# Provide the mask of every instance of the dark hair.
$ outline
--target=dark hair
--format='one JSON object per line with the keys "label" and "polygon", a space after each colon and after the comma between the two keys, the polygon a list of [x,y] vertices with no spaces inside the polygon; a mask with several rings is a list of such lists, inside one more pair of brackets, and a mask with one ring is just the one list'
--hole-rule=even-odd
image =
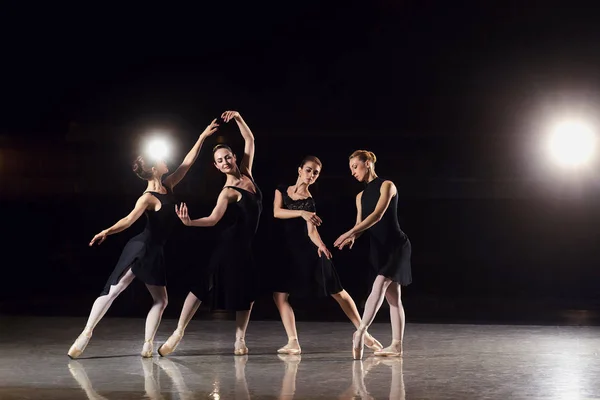
{"label": "dark hair", "polygon": [[233,154],[233,152],[231,148],[228,145],[224,144],[217,144],[217,145],[213,147],[213,155],[218,150],[223,148],[229,151]]}
{"label": "dark hair", "polygon": [[132,165],[132,169],[136,174],[140,178],[144,180],[150,180],[153,176],[151,168],[153,167],[148,165],[144,157],[140,155],[136,159]]}
{"label": "dark hair", "polygon": [[349,159],[356,157],[360,160],[364,162],[369,161],[374,164],[376,163],[376,157],[374,153],[370,151],[366,150],[356,150],[350,155]]}
{"label": "dark hair", "polygon": [[322,167],[322,163],[318,157],[310,155],[306,156],[305,156],[300,164],[300,168],[301,168],[308,162],[312,162],[316,163],[319,167]]}

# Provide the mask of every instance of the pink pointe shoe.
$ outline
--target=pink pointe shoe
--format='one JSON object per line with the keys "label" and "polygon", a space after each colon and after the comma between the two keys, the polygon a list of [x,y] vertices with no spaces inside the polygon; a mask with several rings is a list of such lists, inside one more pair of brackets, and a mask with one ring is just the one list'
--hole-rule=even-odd
{"label": "pink pointe shoe", "polygon": [[83,332],[75,341],[68,351],[68,355],[71,359],[75,359],[79,357],[83,353],[89,342],[92,336],[92,332]]}

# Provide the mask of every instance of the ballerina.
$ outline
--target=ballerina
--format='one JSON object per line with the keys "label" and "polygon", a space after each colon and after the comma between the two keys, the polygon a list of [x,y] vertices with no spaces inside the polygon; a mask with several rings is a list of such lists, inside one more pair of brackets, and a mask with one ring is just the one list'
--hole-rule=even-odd
{"label": "ballerina", "polygon": [[179,217],[186,226],[211,227],[223,220],[219,243],[211,259],[208,270],[208,274],[194,283],[184,303],[176,329],[158,351],[161,356],[166,356],[174,351],[182,339],[186,328],[203,300],[207,300],[214,288],[214,281],[225,295],[222,309],[236,312],[236,337],[234,347],[234,355],[244,355],[249,352],[245,342],[245,335],[251,311],[257,292],[252,251],[252,242],[256,232],[262,210],[262,194],[252,177],[252,167],[254,156],[254,135],[239,113],[235,111],[227,111],[221,116],[226,123],[232,120],[236,122],[245,141],[244,156],[238,168],[236,158],[230,147],[221,143],[213,148],[214,166],[226,176],[226,183],[218,197],[216,205],[209,216],[193,220],[189,216],[187,207],[183,202],[176,210]]}
{"label": "ballerina", "polygon": [[128,241],[115,267],[99,297],[95,301],[84,329],[68,351],[68,356],[74,360],[83,353],[91,338],[94,329],[118,296],[137,278],[144,282],[153,299],[153,304],[147,316],[145,328],[145,338],[141,354],[144,358],[153,357],[153,341],[163,313],[167,305],[166,272],[163,248],[174,226],[180,222],[175,211],[176,203],[172,190],[185,176],[197,158],[204,141],[219,128],[215,118],[202,133],[179,167],[163,180],[162,176],[170,172],[164,160],[139,156],[135,161],[132,168],[139,177],[147,182],[147,188],[138,199],[133,210],[126,216],[109,228],[102,231],[94,236],[88,246],[99,245],[109,236],[126,230],[145,213],[147,221],[144,231]]}
{"label": "ballerina", "polygon": [[353,359],[362,359],[366,331],[373,321],[385,297],[389,303],[392,332],[392,345],[373,353],[377,356],[401,356],[405,324],[405,314],[401,299],[401,285],[407,286],[412,282],[411,263],[411,244],[409,238],[400,228],[397,215],[398,193],[393,181],[380,179],[375,172],[376,157],[374,153],[364,150],[357,150],[350,157],[349,164],[352,175],[359,181],[366,184],[365,189],[356,196],[357,218],[354,227],[339,237],[333,245],[341,250],[347,245],[351,250],[355,239],[368,229],[371,237],[370,249],[371,263],[378,273],[367,300],[360,325],[353,336]]}
{"label": "ballerina", "polygon": [[[316,204],[308,188],[319,178],[322,167],[321,161],[316,156],[306,156],[298,168],[298,175],[294,186],[280,185],[275,192],[274,203],[274,218],[282,219],[288,257],[279,265],[273,297],[280,314],[289,342],[276,352],[283,354],[301,354],[296,325],[294,312],[288,300],[290,295],[314,295],[320,297],[330,296],[334,298],[357,329],[360,324],[360,315],[352,298],[343,288],[331,258],[331,253],[321,239],[317,228],[322,222],[316,213]],[[365,338],[366,346],[376,351],[382,349],[382,345],[366,332]]]}

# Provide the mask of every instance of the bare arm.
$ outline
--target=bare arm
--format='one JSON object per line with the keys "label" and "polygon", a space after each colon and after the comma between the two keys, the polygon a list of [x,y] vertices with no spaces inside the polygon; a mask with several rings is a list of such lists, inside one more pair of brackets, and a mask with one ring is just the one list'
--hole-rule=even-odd
{"label": "bare arm", "polygon": [[147,193],[141,196],[137,201],[135,205],[133,210],[125,217],[121,219],[111,227],[102,231],[96,235],[94,237],[89,244],[91,246],[97,241],[99,245],[105,240],[107,236],[121,232],[125,230],[135,223],[148,207],[151,204],[150,201],[151,194]]}
{"label": "bare arm", "polygon": [[174,173],[170,175],[165,179],[164,184],[172,189],[183,179],[196,160],[200,152],[202,146],[207,137],[211,136],[218,128],[218,125],[215,118],[211,123],[202,133],[195,144],[186,156],[181,164]]}
{"label": "bare arm", "polygon": [[322,240],[315,225],[309,222],[307,222],[308,235],[312,242],[317,246],[317,250],[319,257],[324,256],[328,259],[332,259],[332,254]]}
{"label": "bare arm", "polygon": [[183,202],[180,208],[176,208],[176,212],[184,224],[188,226],[203,227],[211,227],[217,224],[223,216],[227,208],[229,203],[236,201],[238,193],[233,189],[225,188],[220,194],[217,200],[217,202],[213,210],[209,216],[193,220],[189,218],[187,207]]}
{"label": "bare arm", "polygon": [[252,169],[255,150],[255,142],[253,133],[240,114],[235,111],[226,111],[222,116],[225,122],[229,122],[231,119],[235,119],[245,143],[244,150],[244,155],[241,162],[240,167],[241,172],[251,177],[252,177]]}
{"label": "bare arm", "polygon": [[290,219],[299,217],[303,218],[307,221],[318,226],[322,223],[321,219],[315,214],[308,211],[298,210],[290,210],[283,207],[283,200],[281,192],[277,189],[275,192],[273,208],[274,212],[274,217],[280,219]]}
{"label": "bare arm", "polygon": [[319,234],[316,226],[311,223],[307,222],[307,225],[308,235],[312,242],[318,247],[326,247]]}
{"label": "bare arm", "polygon": [[[361,201],[363,192],[360,192],[356,197],[356,204],[357,214],[356,218],[355,227],[359,225],[361,223],[362,219],[362,206]],[[355,239],[361,236],[363,232],[360,232],[355,235]]]}

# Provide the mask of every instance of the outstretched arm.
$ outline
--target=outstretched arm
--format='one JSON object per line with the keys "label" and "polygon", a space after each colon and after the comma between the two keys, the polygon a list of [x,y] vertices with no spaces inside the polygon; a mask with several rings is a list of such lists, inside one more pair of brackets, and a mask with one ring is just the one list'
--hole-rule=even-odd
{"label": "outstretched arm", "polygon": [[96,241],[100,245],[104,241],[108,235],[116,234],[128,228],[139,219],[139,218],[148,207],[150,205],[150,201],[149,201],[151,194],[147,193],[141,196],[137,201],[133,210],[125,217],[121,219],[111,227],[102,231],[94,236],[88,246],[92,246]]}
{"label": "outstretched arm", "polygon": [[188,153],[181,164],[174,173],[170,175],[165,179],[164,184],[172,190],[185,176],[198,157],[201,148],[206,138],[212,135],[217,130],[219,125],[216,122],[215,118],[206,128],[199,137],[196,143]]}
{"label": "outstretched arm", "polygon": [[223,216],[227,208],[229,203],[236,201],[238,193],[233,189],[226,188],[220,193],[215,207],[209,216],[193,220],[189,218],[188,210],[186,204],[182,203],[179,209],[176,205],[176,212],[179,217],[186,226],[205,227],[211,227],[217,224]]}
{"label": "outstretched arm", "polygon": [[280,219],[290,219],[300,217],[313,224],[319,227],[322,222],[320,218],[315,213],[307,211],[301,210],[290,210],[283,207],[283,200],[281,192],[277,189],[275,192],[273,210],[274,208],[274,217]]}
{"label": "outstretched arm", "polygon": [[255,150],[255,143],[254,136],[248,125],[237,111],[227,111],[222,114],[222,117],[225,122],[229,122],[231,119],[235,119],[245,143],[244,150],[244,155],[240,165],[241,172],[251,177],[252,177],[252,169]]}

